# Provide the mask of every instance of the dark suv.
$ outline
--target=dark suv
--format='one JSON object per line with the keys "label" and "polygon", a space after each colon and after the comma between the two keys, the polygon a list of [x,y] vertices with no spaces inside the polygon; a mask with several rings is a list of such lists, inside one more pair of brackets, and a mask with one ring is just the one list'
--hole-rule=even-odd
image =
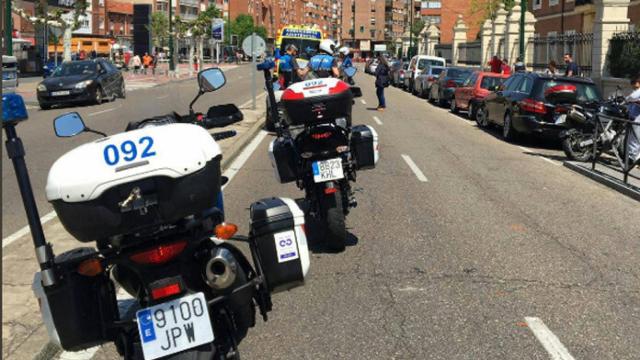
{"label": "dark suv", "polygon": [[464,68],[450,67],[443,70],[440,74],[438,80],[433,82],[427,95],[430,102],[436,101],[439,106],[443,107],[449,105],[449,101],[454,97],[455,88],[463,84],[468,77],[473,73],[473,69]]}
{"label": "dark suv", "polygon": [[602,101],[601,95],[593,81],[587,78],[569,77],[555,77],[539,73],[516,73],[509,78],[485,98],[480,108],[477,112],[476,119],[479,127],[486,127],[495,124],[503,127],[503,139],[512,140],[520,134],[539,134],[546,137],[557,138],[563,129],[562,125],[556,125],[558,114],[555,113],[553,105],[545,99],[544,91],[551,87],[562,84],[571,84],[577,87],[578,102],[582,104],[595,103]]}

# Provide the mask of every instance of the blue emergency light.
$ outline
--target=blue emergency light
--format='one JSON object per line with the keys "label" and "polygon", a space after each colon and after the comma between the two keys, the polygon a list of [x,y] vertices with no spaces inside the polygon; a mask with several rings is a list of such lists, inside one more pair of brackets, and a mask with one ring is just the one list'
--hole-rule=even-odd
{"label": "blue emergency light", "polygon": [[6,94],[2,96],[2,122],[3,126],[7,124],[15,124],[21,121],[28,120],[28,115],[27,110],[22,96],[15,94]]}

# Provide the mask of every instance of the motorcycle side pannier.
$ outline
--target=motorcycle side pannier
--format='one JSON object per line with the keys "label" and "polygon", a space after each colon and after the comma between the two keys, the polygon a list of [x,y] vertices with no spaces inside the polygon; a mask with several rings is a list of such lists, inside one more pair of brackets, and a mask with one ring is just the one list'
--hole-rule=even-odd
{"label": "motorcycle side pannier", "polygon": [[282,95],[281,102],[283,105],[286,113],[285,120],[289,125],[301,125],[319,122],[329,122],[342,117],[350,121],[351,117],[353,99],[353,95],[348,84],[338,79],[332,78],[322,78],[296,83],[287,88]]}
{"label": "motorcycle side pannier", "polygon": [[309,268],[310,260],[306,236],[304,230],[304,214],[294,200],[286,198],[268,198],[253,203],[250,208],[250,235],[256,248],[254,249],[267,282],[268,289],[272,292],[277,292],[291,289],[304,284],[304,280]]}
{"label": "motorcycle side pannier", "polygon": [[150,127],[119,134],[83,145],[67,153],[57,160],[50,170],[46,188],[47,198],[52,204],[66,230],[79,241],[87,242],[154,229],[159,226],[175,223],[188,216],[201,216],[204,211],[214,207],[221,187],[220,181],[221,173],[220,167],[221,153],[219,146],[205,129],[195,125],[181,124],[170,124],[164,126]]}
{"label": "motorcycle side pannier", "polygon": [[89,348],[115,339],[115,333],[111,325],[119,319],[119,314],[114,285],[106,273],[95,276],[86,276],[78,273],[77,268],[82,261],[95,256],[96,252],[90,248],[78,248],[56,256],[55,262],[58,281],[56,285],[43,288],[40,273],[36,273],[33,284],[33,290],[39,301],[44,323],[51,341],[65,350],[76,351]]}
{"label": "motorcycle side pannier", "polygon": [[352,127],[351,142],[351,152],[356,164],[356,169],[360,170],[369,169],[373,169],[377,163],[379,158],[378,141],[378,135],[373,127],[365,125],[357,125]]}
{"label": "motorcycle side pannier", "polygon": [[270,143],[269,150],[269,157],[277,179],[281,184],[292,182],[297,179],[296,172],[297,170],[295,150],[293,142],[290,138],[276,138]]}

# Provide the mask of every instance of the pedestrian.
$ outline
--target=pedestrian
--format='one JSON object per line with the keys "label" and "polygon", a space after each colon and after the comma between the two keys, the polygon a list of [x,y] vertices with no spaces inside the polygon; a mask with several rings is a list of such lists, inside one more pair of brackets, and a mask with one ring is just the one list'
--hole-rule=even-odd
{"label": "pedestrian", "polygon": [[128,51],[126,51],[123,56],[124,58],[124,66],[127,71],[129,70],[130,66],[131,57],[131,53]]}
{"label": "pedestrian", "polygon": [[628,157],[631,163],[632,164],[640,160],[640,72],[634,78],[633,76],[630,82],[633,90],[631,94],[625,98],[628,105],[628,112],[630,120],[637,124],[631,126],[632,128],[627,138],[628,144]]}
{"label": "pedestrian", "polygon": [[547,75],[549,75],[554,76],[558,74],[558,71],[556,62],[553,60],[552,59],[549,63],[547,68],[544,73]]}
{"label": "pedestrian", "polygon": [[572,54],[567,52],[564,56],[564,61],[566,65],[565,74],[563,74],[567,77],[571,77],[578,76],[580,75],[580,70],[578,65],[573,61]]}
{"label": "pedestrian", "polygon": [[519,56],[516,60],[516,62],[514,65],[514,71],[517,72],[524,72],[526,71],[526,67],[524,63],[520,57]]}
{"label": "pedestrian", "polygon": [[158,61],[158,53],[156,53],[156,54],[152,56],[152,65],[151,63],[152,69],[152,73],[155,77],[156,71],[156,69]]}
{"label": "pedestrian", "polygon": [[139,55],[135,54],[132,59],[131,59],[134,70],[134,74],[138,74],[140,72],[141,64],[141,60]]}
{"label": "pedestrian", "polygon": [[97,53],[95,49],[93,49],[90,54],[91,58],[92,59],[96,59],[97,57]]}
{"label": "pedestrian", "polygon": [[378,98],[378,104],[377,111],[384,111],[386,108],[386,103],[384,93],[384,89],[390,85],[389,70],[389,65],[385,57],[379,54],[378,59],[378,65],[375,72],[376,80],[375,79],[376,94]]}
{"label": "pedestrian", "polygon": [[502,74],[507,75],[511,75],[511,67],[509,66],[508,59],[504,58],[502,61],[502,67],[501,65]]}
{"label": "pedestrian", "polygon": [[194,71],[197,72],[198,72],[198,64],[199,66],[198,62],[199,60],[197,54],[194,54],[193,59],[193,63]]}
{"label": "pedestrian", "polygon": [[142,59],[143,70],[143,74],[147,75],[147,71],[153,60],[151,56],[146,52],[145,53]]}
{"label": "pedestrian", "polygon": [[280,84],[284,90],[286,88],[291,84],[299,81],[301,73],[300,69],[298,65],[296,57],[298,53],[297,47],[293,43],[286,46],[285,54],[280,57],[279,62],[278,69],[280,76]]}
{"label": "pedestrian", "polygon": [[490,66],[491,72],[496,73],[501,73],[502,71],[502,62],[497,55],[494,55],[491,61],[489,61],[488,65]]}

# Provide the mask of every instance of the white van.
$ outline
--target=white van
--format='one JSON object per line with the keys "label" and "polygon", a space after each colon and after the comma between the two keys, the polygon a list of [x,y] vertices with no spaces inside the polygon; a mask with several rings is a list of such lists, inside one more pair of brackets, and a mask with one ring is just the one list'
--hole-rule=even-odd
{"label": "white van", "polygon": [[416,93],[415,81],[418,76],[429,66],[437,66],[446,67],[446,61],[444,58],[440,57],[425,55],[416,55],[410,60],[408,71],[410,76],[405,76],[405,88],[409,91],[414,94]]}

